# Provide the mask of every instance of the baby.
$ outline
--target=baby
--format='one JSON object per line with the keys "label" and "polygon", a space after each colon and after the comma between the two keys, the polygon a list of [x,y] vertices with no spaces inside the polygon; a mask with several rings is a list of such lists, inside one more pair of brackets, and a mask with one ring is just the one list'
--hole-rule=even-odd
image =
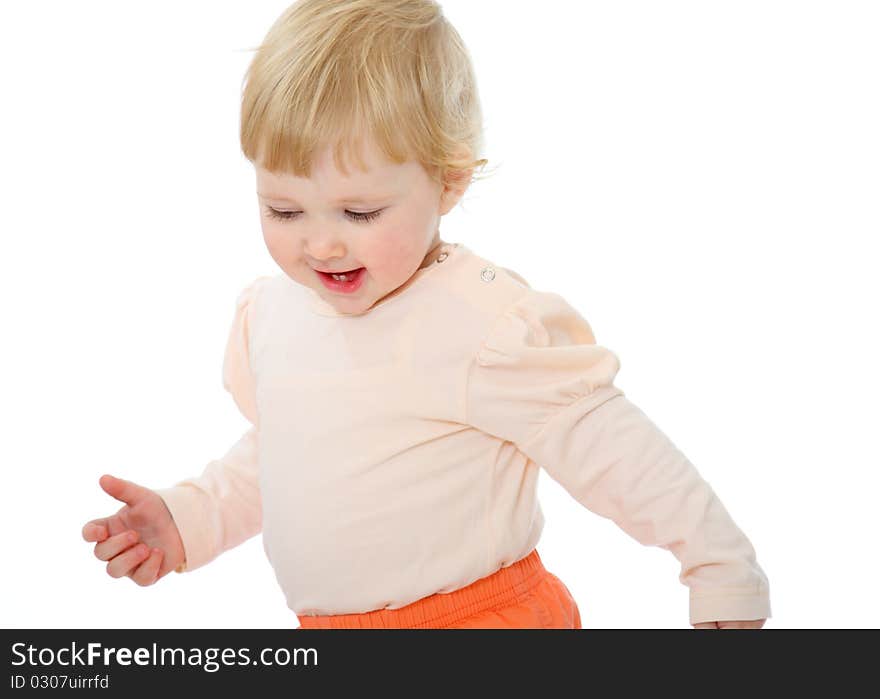
{"label": "baby", "polygon": [[202,474],[158,491],[104,474],[99,485],[124,506],[114,515],[89,521],[81,532],[109,573],[147,587],[170,573],[192,571],[259,533],[277,579],[302,628],[581,628],[579,609],[566,586],[543,566],[536,548],[545,521],[535,493],[542,468],[586,508],[613,521],[642,544],[668,549],[681,563],[680,581],[690,588],[689,623],[697,628],[760,628],[770,615],[769,584],[749,541],[684,454],[613,384],[620,365],[615,353],[597,344],[589,323],[561,295],[534,289],[520,276],[458,244],[441,240],[440,219],[454,208],[483,166],[481,109],[469,52],[434,0],[299,0],[274,23],[248,69],[241,110],[241,147],[255,171],[264,240],[281,273],[252,280],[237,298],[222,367],[223,384],[250,425],[222,458],[209,463]]}

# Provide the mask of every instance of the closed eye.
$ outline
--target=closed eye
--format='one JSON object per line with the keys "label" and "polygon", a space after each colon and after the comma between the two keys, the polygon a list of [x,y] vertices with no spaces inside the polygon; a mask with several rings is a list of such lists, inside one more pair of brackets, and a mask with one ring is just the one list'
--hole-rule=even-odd
{"label": "closed eye", "polygon": [[[301,212],[291,211],[279,211],[270,207],[266,207],[266,213],[271,218],[282,221],[290,221],[296,219]],[[368,222],[374,220],[384,211],[380,209],[372,212],[354,212],[346,210],[346,214],[353,220],[361,222]]]}

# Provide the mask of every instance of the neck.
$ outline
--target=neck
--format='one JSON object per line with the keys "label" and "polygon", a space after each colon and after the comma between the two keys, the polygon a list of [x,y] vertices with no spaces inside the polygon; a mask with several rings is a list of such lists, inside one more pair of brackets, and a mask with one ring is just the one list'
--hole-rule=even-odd
{"label": "neck", "polygon": [[419,269],[427,267],[434,263],[439,256],[442,248],[446,244],[443,240],[439,240],[429,251]]}

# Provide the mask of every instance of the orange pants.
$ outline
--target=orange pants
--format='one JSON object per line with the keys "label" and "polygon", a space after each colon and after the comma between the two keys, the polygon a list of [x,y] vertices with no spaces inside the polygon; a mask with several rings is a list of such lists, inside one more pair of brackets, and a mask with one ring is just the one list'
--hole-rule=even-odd
{"label": "orange pants", "polygon": [[442,629],[460,628],[483,629],[581,629],[579,610],[568,589],[559,579],[544,568],[536,549],[523,559],[465,587],[450,593],[436,593],[398,609],[381,609],[363,613],[321,616],[301,615],[299,629],[399,628]]}

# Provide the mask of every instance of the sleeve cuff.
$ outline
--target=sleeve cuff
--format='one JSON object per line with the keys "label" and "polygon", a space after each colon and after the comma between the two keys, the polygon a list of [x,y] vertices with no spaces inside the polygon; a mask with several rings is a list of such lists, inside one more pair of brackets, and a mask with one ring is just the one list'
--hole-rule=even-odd
{"label": "sleeve cuff", "polygon": [[178,573],[189,572],[206,564],[215,558],[217,553],[212,542],[210,523],[199,501],[198,494],[191,488],[184,485],[155,490],[165,502],[178,529],[183,545],[185,557],[184,562],[174,570]]}
{"label": "sleeve cuff", "polygon": [[713,594],[691,593],[689,602],[690,620],[691,625],[707,622],[733,620],[755,620],[771,618],[771,609],[769,595],[769,590],[765,588],[757,592],[749,592],[737,593],[733,592]]}

